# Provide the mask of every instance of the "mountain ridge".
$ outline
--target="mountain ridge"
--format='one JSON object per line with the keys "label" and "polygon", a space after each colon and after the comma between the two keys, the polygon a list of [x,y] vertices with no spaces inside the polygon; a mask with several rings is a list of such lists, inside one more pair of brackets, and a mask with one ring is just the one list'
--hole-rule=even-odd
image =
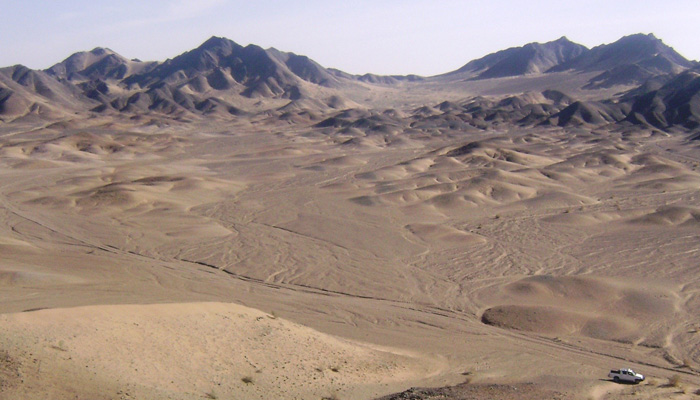
{"label": "mountain ridge", "polygon": [[474,75],[472,79],[484,79],[523,75],[544,72],[554,66],[559,65],[576,57],[589,50],[584,46],[577,44],[563,36],[557,40],[545,43],[529,43],[520,47],[514,47],[487,55],[479,59],[473,60],[449,74],[468,73]]}
{"label": "mountain ridge", "polygon": [[[596,46],[586,53],[551,69],[550,72],[563,71],[569,69],[588,72],[607,70],[622,65],[641,63],[647,63],[650,67],[653,63],[654,58],[664,58],[671,64],[686,69],[692,67],[692,62],[688,60],[650,33],[651,34],[636,34],[625,36],[612,43]],[[664,68],[663,72],[673,72]]]}
{"label": "mountain ridge", "polygon": [[[542,77],[533,88],[538,95],[533,97],[514,88],[509,102],[479,100],[463,111],[471,114],[468,124],[483,127],[496,123],[574,125],[578,124],[633,123],[664,129],[678,125],[692,129],[698,120],[695,94],[681,95],[683,89],[675,78],[690,70],[698,70],[698,63],[687,60],[652,34],[635,34],[589,49],[564,37],[545,43],[532,43],[499,51],[471,61],[456,71],[432,77],[364,74],[354,75],[323,66],[306,56],[251,44],[243,46],[227,38],[212,36],[197,47],[165,61],[130,60],[107,48],[98,47],[93,50],[75,53],[44,71],[36,71],[20,66],[0,68],[0,114],[5,121],[32,114],[50,118],[73,113],[115,113],[131,115],[155,114],[185,120],[207,116],[228,119],[252,112],[283,116],[288,123],[308,121],[318,114],[332,114],[335,110],[358,106],[358,102],[370,101],[362,107],[376,107],[363,93],[381,88],[399,93],[404,87],[420,91],[432,87],[453,91],[465,82],[478,81],[481,88],[499,84],[504,79],[526,79]],[[549,80],[555,74],[591,74],[592,78],[574,89],[584,95],[570,97],[571,86],[560,86],[572,80]],[[585,99],[600,90],[601,96],[610,88],[619,88],[624,96],[616,100],[609,97],[591,101]],[[545,93],[560,93],[567,103],[553,102]],[[344,122],[340,125],[362,129],[373,124]],[[653,96],[657,108],[644,106],[644,96]],[[452,110],[442,108],[437,111],[448,113]],[[426,111],[425,118],[436,111]]]}

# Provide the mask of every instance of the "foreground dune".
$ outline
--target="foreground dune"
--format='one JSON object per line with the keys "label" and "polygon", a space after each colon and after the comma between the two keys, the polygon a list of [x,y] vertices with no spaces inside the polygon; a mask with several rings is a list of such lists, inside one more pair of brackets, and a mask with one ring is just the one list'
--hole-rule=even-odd
{"label": "foreground dune", "polygon": [[81,398],[174,398],[185,399],[216,398],[274,398],[303,399],[339,396],[347,398],[368,397],[396,389],[400,383],[431,374],[437,366],[418,358],[335,338],[262,312],[238,305],[218,303],[94,306],[65,309],[42,310],[1,316],[0,347],[3,351],[0,371],[4,398],[69,398],[74,392]]}

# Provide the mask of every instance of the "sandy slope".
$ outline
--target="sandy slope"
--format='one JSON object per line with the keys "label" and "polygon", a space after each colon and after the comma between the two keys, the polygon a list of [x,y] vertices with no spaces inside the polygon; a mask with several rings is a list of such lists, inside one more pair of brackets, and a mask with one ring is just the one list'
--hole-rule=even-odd
{"label": "sandy slope", "polygon": [[[72,398],[76,394],[93,398],[201,398],[208,393],[224,398],[374,398],[414,386],[450,386],[468,379],[477,391],[491,384],[536,384],[532,393],[557,392],[568,398],[615,398],[636,390],[648,398],[670,395],[665,379],[678,373],[688,394],[699,386],[700,352],[698,242],[700,238],[700,155],[682,135],[547,128],[418,136],[319,130],[306,125],[289,129],[285,121],[246,121],[236,125],[158,125],[97,118],[55,126],[23,125],[3,129],[0,144],[0,319],[0,391],[11,398]],[[608,369],[631,365],[655,380],[643,386],[620,388],[604,380]],[[240,381],[251,375],[252,385]]]}
{"label": "sandy slope", "polygon": [[341,340],[247,307],[220,303],[190,303],[182,304],[95,306],[65,309],[43,310],[2,316],[3,331],[0,342],[7,349],[4,387],[11,398],[67,398],[74,392],[82,398],[214,398],[318,398],[334,396],[369,396],[396,386],[403,381],[430,374],[435,367],[418,359]]}

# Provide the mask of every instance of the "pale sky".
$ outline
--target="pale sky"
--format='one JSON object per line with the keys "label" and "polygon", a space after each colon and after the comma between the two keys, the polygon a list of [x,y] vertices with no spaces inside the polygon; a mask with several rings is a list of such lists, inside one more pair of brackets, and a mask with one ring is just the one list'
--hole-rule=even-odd
{"label": "pale sky", "polygon": [[355,0],[351,1],[295,0],[121,0],[0,0],[0,66],[22,64],[35,69],[47,68],[74,53],[98,47],[107,47],[128,58],[163,61],[195,48],[211,36],[224,36],[242,45],[254,44],[308,56],[326,67],[334,67],[350,73],[405,74],[434,75],[455,70],[469,61],[495,51],[532,42],[546,42],[566,35],[570,40],[590,47],[614,41],[625,35],[636,33],[653,33],[688,59],[700,60],[700,0],[528,0],[461,0]]}

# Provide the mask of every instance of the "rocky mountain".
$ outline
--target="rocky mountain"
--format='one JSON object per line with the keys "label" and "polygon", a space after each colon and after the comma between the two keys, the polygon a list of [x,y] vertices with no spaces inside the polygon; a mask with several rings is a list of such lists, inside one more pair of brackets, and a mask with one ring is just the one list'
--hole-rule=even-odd
{"label": "rocky mountain", "polygon": [[445,75],[479,80],[484,79],[521,76],[569,71],[576,72],[600,72],[588,82],[585,88],[591,90],[612,87],[618,85],[638,85],[653,77],[666,74],[676,74],[696,66],[696,63],[685,58],[652,34],[637,34],[624,37],[613,43],[605,44],[589,49],[563,37],[555,41],[544,43],[531,43],[524,46],[511,48],[490,54],[484,57],[471,61],[459,69]]}
{"label": "rocky mountain", "polygon": [[693,67],[694,63],[688,60],[653,35],[636,34],[624,37],[614,43],[598,46],[574,59],[551,68],[548,72],[559,72],[569,70],[580,72],[589,72],[602,71],[599,75],[592,78],[586,88],[588,89],[607,88],[617,85],[629,85],[640,84],[653,77],[665,74],[676,74]]}
{"label": "rocky mountain", "polygon": [[660,129],[665,129],[675,126],[681,126],[690,129],[697,129],[700,125],[700,73],[693,71],[686,71],[678,75],[656,90],[650,90],[629,98],[628,100],[632,108],[624,120],[637,124],[650,125]]}
{"label": "rocky mountain", "polygon": [[318,64],[304,56],[299,56],[292,53],[284,53],[274,49],[267,50],[255,45],[242,46],[228,39],[216,37],[212,37],[197,48],[160,64],[151,70],[130,76],[123,83],[129,87],[150,88],[164,84],[180,88],[186,87],[195,92],[204,92],[210,90],[237,90],[242,95],[248,97],[281,97],[293,99],[301,97],[304,82],[327,87],[338,86],[338,80]]}
{"label": "rocky mountain", "polygon": [[125,113],[157,112],[169,115],[204,114],[237,115],[241,110],[233,104],[238,97],[257,98],[279,98],[293,101],[308,97],[304,94],[315,87],[333,88],[341,86],[341,80],[323,67],[307,57],[271,49],[266,50],[254,45],[242,46],[226,38],[212,37],[196,48],[164,62],[142,62],[138,60],[130,60],[108,49],[100,48],[74,54],[43,73],[73,88],[74,96],[87,98],[98,103],[90,109],[95,112],[115,111]]}
{"label": "rocky mountain", "polygon": [[361,75],[354,75],[332,68],[326,70],[336,77],[340,79],[383,85],[395,85],[404,82],[413,82],[424,81],[426,78],[414,74],[406,75],[380,75],[369,73]]}
{"label": "rocky mountain", "polygon": [[0,117],[12,118],[27,115],[38,116],[48,118],[59,117],[65,114],[93,107],[96,103],[83,95],[78,87],[68,82],[58,80],[46,72],[33,70],[21,65],[17,65],[0,69]]}
{"label": "rocky mountain", "polygon": [[308,57],[287,52],[283,52],[273,48],[267,50],[268,54],[273,57],[279,62],[285,65],[291,72],[305,81],[326,87],[336,87],[340,86],[340,80],[328,70]]}
{"label": "rocky mountain", "polygon": [[601,45],[593,48],[589,51],[581,54],[577,57],[552,67],[549,72],[572,70],[584,72],[599,71],[605,71],[624,66],[635,65],[657,73],[677,73],[692,67],[693,63],[683,57],[672,48],[666,45],[652,34],[636,34],[623,37],[614,43]]}
{"label": "rocky mountain", "polygon": [[545,43],[531,43],[524,46],[511,48],[494,53],[468,63],[452,74],[470,74],[476,79],[482,79],[515,76],[542,73],[556,66],[567,63],[583,54],[587,53],[588,49],[567,39],[565,36],[557,40]]}
{"label": "rocky mountain", "polygon": [[143,73],[157,66],[158,62],[143,62],[136,60],[129,60],[109,49],[99,47],[87,52],[80,52],[72,55],[63,61],[49,68],[45,72],[60,79],[64,79],[74,82],[78,82],[88,80],[121,80],[136,73]]}
{"label": "rocky mountain", "polygon": [[[36,71],[19,65],[0,69],[0,117],[4,122],[26,117],[53,119],[70,115],[121,114],[130,116],[151,114],[184,121],[202,117],[230,119],[257,114],[264,118],[277,118],[285,123],[309,123],[319,128],[366,134],[437,129],[457,130],[486,129],[501,125],[532,126],[536,125],[591,126],[630,124],[665,130],[675,127],[697,129],[700,122],[700,68],[696,62],[689,61],[654,36],[639,34],[625,37],[613,43],[588,49],[563,37],[548,43],[534,43],[493,53],[468,63],[457,71],[435,77],[363,75],[352,75],[336,69],[325,68],[308,57],[253,45],[242,46],[226,38],[212,37],[196,48],[163,62],[145,62],[128,59],[104,47],[77,53],[44,71]],[[510,78],[493,82],[507,82],[512,88],[497,96],[474,96],[465,91],[464,101],[443,101],[433,106],[426,104],[406,114],[407,110],[376,110],[371,94],[410,93],[414,102],[424,92],[427,102],[445,90],[453,94],[460,88],[476,87],[488,93],[491,78]],[[613,97],[603,89],[619,88]],[[356,101],[368,101],[361,108]],[[587,91],[601,96],[582,95]]]}

